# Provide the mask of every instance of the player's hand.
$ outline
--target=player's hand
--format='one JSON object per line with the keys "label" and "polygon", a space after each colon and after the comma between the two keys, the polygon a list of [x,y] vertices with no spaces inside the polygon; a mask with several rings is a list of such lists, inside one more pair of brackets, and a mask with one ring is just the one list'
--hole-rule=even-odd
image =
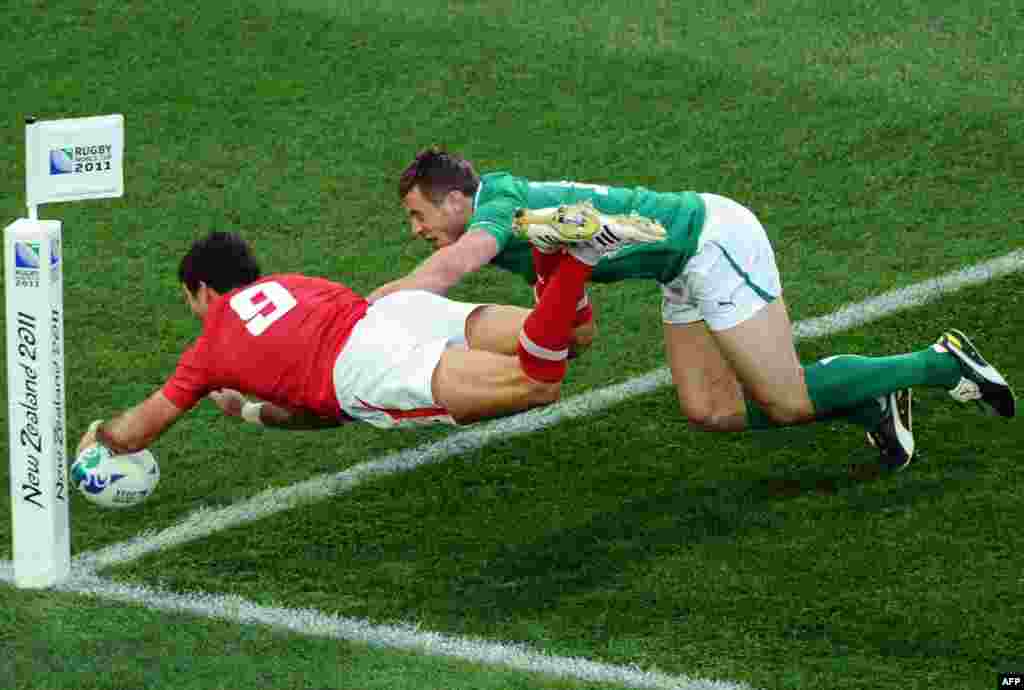
{"label": "player's hand", "polygon": [[238,391],[232,389],[225,388],[209,393],[210,399],[219,407],[224,414],[230,417],[240,417],[242,412],[243,405],[247,402],[245,397]]}
{"label": "player's hand", "polygon": [[77,447],[76,456],[80,455],[83,451],[97,443],[96,436],[96,430],[104,420],[94,420],[89,426],[86,432],[82,437]]}

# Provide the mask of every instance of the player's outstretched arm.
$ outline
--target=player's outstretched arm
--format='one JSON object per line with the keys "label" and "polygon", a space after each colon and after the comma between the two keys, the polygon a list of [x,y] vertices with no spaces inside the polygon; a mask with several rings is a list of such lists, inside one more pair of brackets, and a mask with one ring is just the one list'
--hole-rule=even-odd
{"label": "player's outstretched arm", "polygon": [[275,428],[294,430],[312,430],[337,427],[344,424],[346,420],[327,418],[300,410],[293,410],[267,402],[253,402],[248,400],[238,391],[227,388],[212,392],[208,395],[226,416],[241,418],[248,422]]}
{"label": "player's outstretched arm", "polygon": [[161,391],[157,391],[142,402],[108,421],[94,422],[80,440],[77,450],[79,454],[87,447],[99,442],[116,454],[134,452],[147,447],[154,441],[186,412],[172,403]]}
{"label": "player's outstretched arm", "polygon": [[453,244],[437,250],[418,267],[405,277],[385,284],[373,291],[367,298],[372,302],[396,291],[405,290],[424,290],[443,295],[464,276],[479,269],[491,261],[498,253],[498,242],[489,232],[476,230],[468,232]]}

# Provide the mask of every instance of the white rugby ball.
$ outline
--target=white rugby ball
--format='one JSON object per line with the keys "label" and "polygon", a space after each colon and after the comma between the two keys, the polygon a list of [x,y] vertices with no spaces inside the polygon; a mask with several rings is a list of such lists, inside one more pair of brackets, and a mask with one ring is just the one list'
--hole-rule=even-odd
{"label": "white rugby ball", "polygon": [[107,508],[121,508],[136,505],[153,493],[159,481],[160,473],[156,459],[150,451],[145,449],[134,453],[114,455],[104,445],[94,444],[80,454],[71,467],[70,480],[89,501]]}

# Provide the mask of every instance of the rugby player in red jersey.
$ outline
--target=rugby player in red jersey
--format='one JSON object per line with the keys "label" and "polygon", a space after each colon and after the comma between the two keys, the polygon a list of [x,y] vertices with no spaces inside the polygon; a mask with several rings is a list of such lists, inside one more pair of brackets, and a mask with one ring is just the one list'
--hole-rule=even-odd
{"label": "rugby player in red jersey", "polygon": [[[97,441],[118,454],[145,448],[208,394],[226,414],[267,426],[295,429],[317,429],[360,420],[384,428],[436,422],[462,425],[557,401],[566,368],[573,325],[590,267],[569,259],[555,272],[543,297],[532,311],[510,306],[456,302],[427,291],[400,291],[372,303],[339,282],[296,274],[262,276],[250,246],[236,233],[214,233],[194,243],[180,263],[178,275],[186,302],[203,324],[201,336],[181,355],[176,369],[163,386],[137,405],[107,421],[94,422],[79,442],[79,452]],[[594,248],[598,254],[615,247]]]}

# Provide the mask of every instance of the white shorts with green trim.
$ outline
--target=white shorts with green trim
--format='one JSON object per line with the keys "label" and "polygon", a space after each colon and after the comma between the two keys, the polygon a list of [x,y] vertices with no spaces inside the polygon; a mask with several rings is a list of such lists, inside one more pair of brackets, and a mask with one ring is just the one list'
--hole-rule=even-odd
{"label": "white shorts with green trim", "polygon": [[336,395],[342,410],[355,419],[383,428],[440,423],[456,424],[448,411],[434,401],[432,390],[432,376],[445,349],[454,344],[465,343],[465,324],[471,313],[481,305],[453,301],[426,291],[399,291],[372,303],[364,318],[357,323],[334,365],[333,376]]}
{"label": "white shorts with green trim", "polygon": [[677,278],[661,286],[663,294],[662,317],[665,324],[682,325],[704,320],[711,331],[725,330],[746,321],[781,294],[781,281],[772,248],[763,226],[749,209],[726,197],[706,193],[701,195],[706,205],[706,217],[697,251]]}

